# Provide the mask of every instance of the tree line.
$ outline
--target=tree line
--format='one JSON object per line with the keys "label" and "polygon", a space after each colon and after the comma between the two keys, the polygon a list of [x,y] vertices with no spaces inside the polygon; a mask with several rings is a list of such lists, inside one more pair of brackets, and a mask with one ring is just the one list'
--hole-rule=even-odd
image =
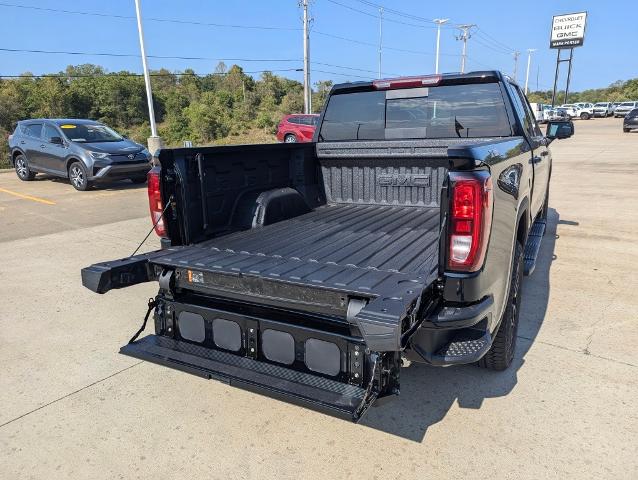
{"label": "tree line", "polygon": [[[163,69],[152,72],[153,98],[159,133],[169,146],[178,145],[184,140],[191,140],[196,144],[273,142],[277,124],[283,115],[303,111],[303,88],[302,83],[265,71],[257,79],[245,73],[240,66],[234,65],[229,68],[221,62],[212,74],[201,76],[189,69],[176,73]],[[0,166],[7,166],[7,137],[13,131],[18,120],[32,118],[86,118],[98,120],[141,143],[150,135],[144,78],[129,71],[109,72],[97,65],[85,64],[67,67],[65,71],[40,77],[25,73],[18,78],[0,79]],[[586,102],[638,100],[638,78],[626,81],[618,81],[605,88],[587,90],[569,94],[568,102]],[[332,85],[331,81],[316,82],[313,91],[313,108],[316,112],[320,110]],[[551,103],[551,91],[530,92],[530,102]]]}
{"label": "tree line", "polygon": [[[151,72],[154,108],[159,134],[168,145],[178,145],[184,140],[190,140],[197,144],[252,142],[273,142],[277,125],[284,114],[303,112],[303,88],[302,83],[264,71],[258,79],[246,74],[240,66],[234,65],[228,68],[221,62],[212,74],[200,76],[190,69],[175,74],[164,69]],[[142,144],[150,134],[147,102],[143,77],[127,71],[107,73],[102,67],[91,64],[68,66],[65,71],[50,75],[36,76],[26,73],[17,78],[0,80],[0,163],[6,165],[8,149],[6,139],[13,131],[18,120],[33,118],[87,118],[101,121]],[[332,81],[318,81],[313,87],[313,109],[319,112],[332,85]]]}
{"label": "tree line", "polygon": [[[638,78],[625,81],[619,80],[604,88],[590,89],[579,92],[568,93],[567,102],[563,102],[564,96],[564,91],[557,90],[556,99],[556,104],[568,103],[587,102],[591,103],[604,102],[638,101]],[[540,91],[531,92],[528,96],[530,102],[550,104],[552,96],[552,90]]]}

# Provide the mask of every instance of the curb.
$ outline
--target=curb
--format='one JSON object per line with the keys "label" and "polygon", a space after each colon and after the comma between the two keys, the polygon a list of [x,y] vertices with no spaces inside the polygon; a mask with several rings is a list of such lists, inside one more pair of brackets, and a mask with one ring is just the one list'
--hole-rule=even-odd
{"label": "curb", "polygon": [[12,168],[0,168],[0,174],[5,173],[13,172],[15,170]]}

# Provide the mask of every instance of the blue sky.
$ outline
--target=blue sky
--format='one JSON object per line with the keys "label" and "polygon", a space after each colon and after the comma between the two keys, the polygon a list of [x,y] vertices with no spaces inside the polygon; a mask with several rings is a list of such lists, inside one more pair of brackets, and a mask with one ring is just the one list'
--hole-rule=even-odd
{"label": "blue sky", "polygon": [[[337,82],[377,77],[379,24],[377,8],[367,4],[378,4],[425,19],[450,18],[450,23],[473,23],[478,25],[468,43],[468,70],[496,68],[511,74],[515,65],[511,51],[519,49],[518,80],[523,85],[527,58],[526,49],[535,48],[530,76],[530,89],[536,89],[537,80],[541,89],[550,89],[553,83],[556,51],[548,48],[551,17],[556,14],[589,11],[585,46],[575,49],[572,79],[572,91],[605,86],[615,81],[638,77],[638,55],[633,51],[638,30],[638,0],[606,2],[594,0],[554,1],[538,0],[534,2],[460,0],[444,2],[429,2],[414,0],[311,0],[312,27],[311,38],[312,81],[331,79]],[[198,60],[148,58],[150,67],[180,70],[189,67],[200,73],[212,72],[219,58],[239,58],[259,61],[225,61],[229,65],[237,62],[247,71],[270,69],[300,81],[302,73],[291,71],[302,66],[301,12],[295,0],[236,0],[232,1],[200,0],[141,0],[148,55],[207,58]],[[0,48],[138,54],[139,48],[135,19],[83,15],[16,8],[8,4],[126,16],[135,16],[134,0],[90,0],[61,2],[49,0],[1,0],[0,5]],[[382,71],[388,76],[430,73],[434,71],[435,27],[420,20],[386,12],[383,27]],[[141,60],[135,57],[79,56],[0,51],[0,75],[13,75],[28,71],[38,74],[56,72],[70,64],[93,63],[102,65],[110,71],[127,70],[141,72]],[[442,29],[440,71],[456,71],[460,69],[461,42],[454,39],[459,30],[449,27]],[[281,27],[273,30],[226,27],[157,21],[150,18],[246,26]]]}

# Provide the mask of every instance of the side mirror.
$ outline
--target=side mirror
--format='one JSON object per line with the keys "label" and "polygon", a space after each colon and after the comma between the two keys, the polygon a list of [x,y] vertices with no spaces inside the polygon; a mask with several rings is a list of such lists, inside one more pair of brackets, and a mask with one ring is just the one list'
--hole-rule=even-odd
{"label": "side mirror", "polygon": [[556,139],[563,139],[571,137],[574,133],[574,126],[572,121],[555,121],[553,120],[548,123],[546,131],[546,138],[551,140]]}
{"label": "side mirror", "polygon": [[61,137],[57,136],[53,136],[55,137],[50,137],[49,142],[53,144],[59,145],[63,145],[63,141]]}

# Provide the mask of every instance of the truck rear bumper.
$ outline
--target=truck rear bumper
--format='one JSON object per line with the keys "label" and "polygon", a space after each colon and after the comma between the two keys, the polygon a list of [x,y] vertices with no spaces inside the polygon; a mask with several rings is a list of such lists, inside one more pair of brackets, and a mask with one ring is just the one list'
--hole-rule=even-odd
{"label": "truck rear bumper", "polygon": [[444,306],[426,319],[411,338],[405,356],[412,361],[422,362],[437,366],[443,366],[473,363],[479,360],[487,353],[493,342],[493,333],[491,329],[494,304],[493,297],[489,296],[477,303],[461,307],[453,306]]}

